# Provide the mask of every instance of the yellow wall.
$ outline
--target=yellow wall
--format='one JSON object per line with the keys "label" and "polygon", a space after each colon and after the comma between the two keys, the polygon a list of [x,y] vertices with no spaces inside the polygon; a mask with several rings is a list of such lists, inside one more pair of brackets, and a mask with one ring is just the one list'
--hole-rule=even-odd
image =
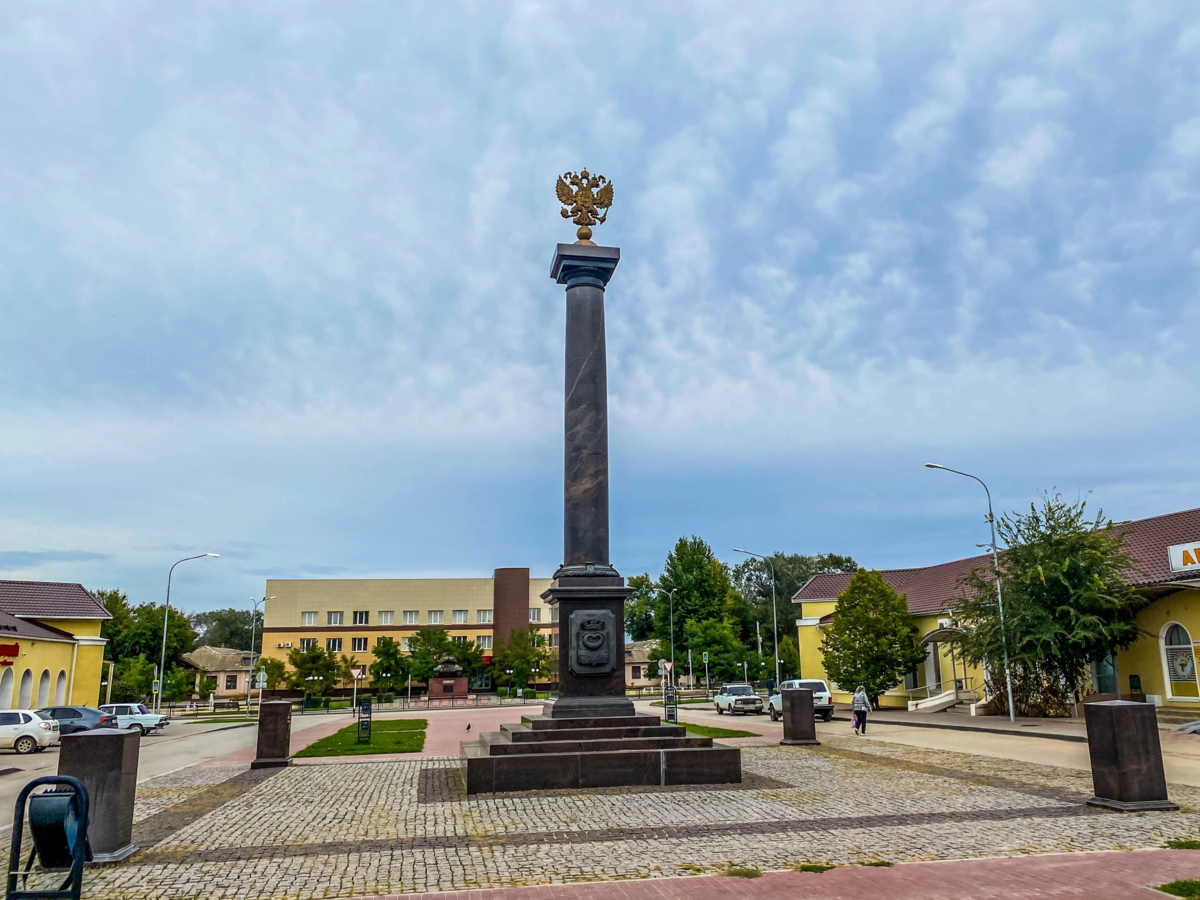
{"label": "yellow wall", "polygon": [[[0,672],[0,708],[38,708],[59,702],[66,703],[69,692],[73,642],[65,641],[34,640],[22,637],[0,641],[4,645],[18,644],[19,650],[17,656],[4,658],[6,662],[11,660],[12,664],[3,666]],[[28,696],[22,701],[22,683],[28,684]]]}
{"label": "yellow wall", "polygon": [[[1138,624],[1146,634],[1130,648],[1117,654],[1116,661],[1120,693],[1129,693],[1129,675],[1139,675],[1144,694],[1160,696],[1164,705],[1193,709],[1200,707],[1200,699],[1181,696],[1172,697],[1165,668],[1162,638],[1170,624],[1179,623],[1187,629],[1193,642],[1196,654],[1200,657],[1200,590],[1182,590],[1151,603],[1138,617]],[[1176,695],[1188,692],[1188,686],[1176,684]],[[1190,688],[1192,692],[1200,696],[1200,686]]]}

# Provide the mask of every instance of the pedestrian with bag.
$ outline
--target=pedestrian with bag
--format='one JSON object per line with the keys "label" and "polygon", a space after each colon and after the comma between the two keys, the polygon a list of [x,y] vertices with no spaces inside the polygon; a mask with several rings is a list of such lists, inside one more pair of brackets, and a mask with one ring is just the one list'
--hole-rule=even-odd
{"label": "pedestrian with bag", "polygon": [[852,698],[852,712],[854,728],[855,733],[865,735],[866,731],[867,713],[870,703],[864,688],[861,684],[857,689]]}

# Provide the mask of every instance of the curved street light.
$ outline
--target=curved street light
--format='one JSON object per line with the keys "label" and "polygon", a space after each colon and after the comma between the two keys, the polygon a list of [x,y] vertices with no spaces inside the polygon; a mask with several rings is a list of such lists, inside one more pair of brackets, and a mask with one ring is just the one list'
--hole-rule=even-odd
{"label": "curved street light", "polygon": [[772,601],[774,645],[773,653],[775,658],[775,685],[778,690],[781,681],[780,670],[781,664],[779,654],[779,645],[776,600],[776,575],[772,561],[768,557],[758,553],[734,547],[734,551],[761,559],[770,566],[772,577]]}
{"label": "curved street light", "polygon": [[169,614],[170,594],[173,569],[182,562],[210,557],[219,559],[219,554],[209,552],[181,559],[174,563],[169,569],[164,619],[161,656],[158,676],[159,688],[156,699],[156,712],[161,712],[163,689],[165,682],[165,660]]}
{"label": "curved street light", "polygon": [[1007,651],[1006,631],[1001,590],[1001,583],[994,519],[990,491],[983,480],[971,474],[949,468],[939,464],[927,463],[926,468],[942,470],[975,480],[984,488],[988,504],[988,519],[991,536],[991,548],[994,566],[1002,642],[1002,648],[1010,721],[1015,722],[1015,708],[1014,710],[1010,669]]}
{"label": "curved street light", "polygon": [[659,593],[667,593],[669,598],[670,641],[671,659],[672,668],[671,677],[672,683],[674,680],[675,651],[674,638],[673,613],[673,595],[678,588],[674,588],[668,591],[659,588]]}

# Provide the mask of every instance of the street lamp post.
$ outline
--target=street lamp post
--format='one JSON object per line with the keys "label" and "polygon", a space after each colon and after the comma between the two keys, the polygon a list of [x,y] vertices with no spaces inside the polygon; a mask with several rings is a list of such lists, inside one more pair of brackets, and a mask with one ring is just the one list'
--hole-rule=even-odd
{"label": "street lamp post", "polygon": [[776,575],[772,561],[765,555],[734,547],[734,551],[761,559],[770,566],[772,577],[771,581],[772,595],[773,629],[773,636],[774,646],[773,653],[775,660],[775,682],[777,688],[781,680],[780,671],[781,663],[779,655],[779,643],[776,598]]}
{"label": "street lamp post", "polygon": [[674,677],[675,651],[674,640],[673,611],[673,595],[678,588],[675,588],[668,591],[660,591],[668,594],[669,600],[670,643],[672,670],[671,674],[672,680]]}
{"label": "street lamp post", "polygon": [[174,567],[183,562],[208,557],[219,558],[219,554],[209,552],[189,557],[179,560],[172,565],[169,570],[164,619],[161,656],[158,676],[159,680],[159,689],[156,699],[156,712],[161,712],[161,707],[163,690],[162,689],[165,682],[165,660],[169,615],[171,581]]}
{"label": "street lamp post", "polygon": [[[251,711],[253,676],[255,661],[254,644],[257,608],[262,603],[265,610],[265,601],[269,599],[276,599],[275,596],[268,597],[264,596],[260,601],[250,597],[252,604],[252,628],[250,646],[250,660],[247,691],[247,716]],[[261,693],[260,695],[260,705],[261,703]]]}
{"label": "street lamp post", "polygon": [[1013,703],[1011,676],[1007,651],[1006,631],[1001,590],[1001,579],[998,561],[994,515],[989,490],[985,482],[976,476],[937,464],[927,463],[925,467],[945,471],[975,480],[984,488],[988,504],[988,518],[991,536],[991,545],[995,575],[1002,643],[1002,648],[1010,721],[1015,721],[1015,711]]}

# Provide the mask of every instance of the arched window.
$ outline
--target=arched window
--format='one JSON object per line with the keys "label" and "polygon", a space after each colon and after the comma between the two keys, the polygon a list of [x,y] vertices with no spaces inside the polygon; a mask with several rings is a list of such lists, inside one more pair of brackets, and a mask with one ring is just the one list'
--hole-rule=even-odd
{"label": "arched window", "polygon": [[20,684],[18,709],[28,709],[32,698],[33,682],[33,677],[32,670],[27,668],[23,673]]}
{"label": "arched window", "polygon": [[49,705],[51,678],[49,670],[47,669],[40,674],[37,697],[37,708],[45,707]]}
{"label": "arched window", "polygon": [[1163,639],[1168,688],[1171,698],[1200,699],[1200,683],[1197,679],[1195,654],[1190,634],[1180,623],[1173,623],[1165,630]]}
{"label": "arched window", "polygon": [[65,670],[60,670],[56,680],[54,705],[62,705],[66,703],[67,689],[67,675]]}
{"label": "arched window", "polygon": [[5,666],[0,677],[0,709],[11,709],[14,679],[13,670],[11,666]]}

